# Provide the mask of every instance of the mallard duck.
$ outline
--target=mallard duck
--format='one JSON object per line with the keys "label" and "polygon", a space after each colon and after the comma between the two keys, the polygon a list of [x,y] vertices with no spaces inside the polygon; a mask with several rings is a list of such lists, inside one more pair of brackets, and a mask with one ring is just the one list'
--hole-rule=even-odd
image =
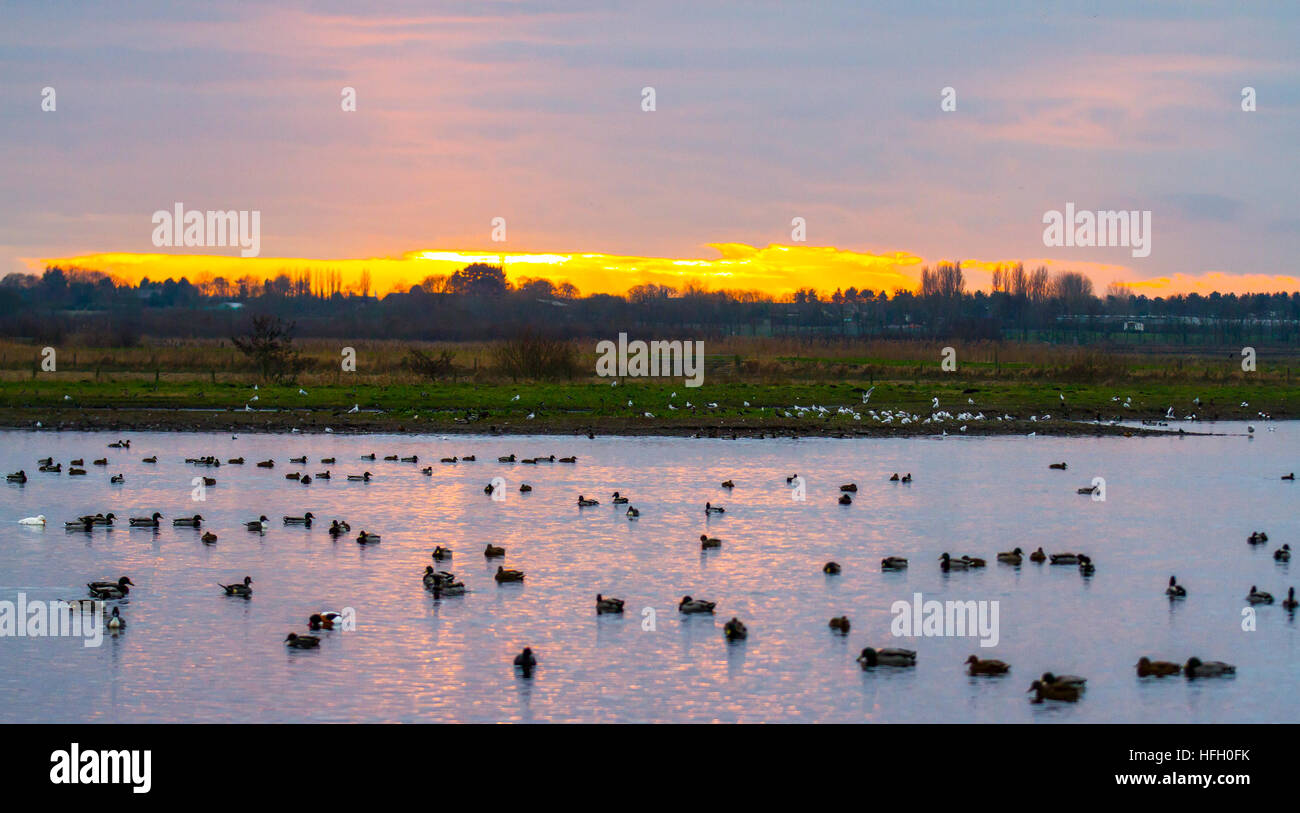
{"label": "mallard duck", "polygon": [[148,457],[142,459],[142,463],[152,464],[156,464],[158,459],[156,455]]}
{"label": "mallard duck", "polygon": [[900,482],[904,483],[908,483],[912,482],[913,478],[910,472],[902,477]]}
{"label": "mallard duck", "polygon": [[321,458],[319,462],[322,465],[332,465],[336,463],[336,457],[329,457],[327,458]]}
{"label": "mallard duck", "polygon": [[452,549],[437,545],[431,554],[432,559],[440,561],[451,558],[453,552]]}
{"label": "mallard duck", "polygon": [[721,506],[714,506],[710,503],[706,501],[706,514],[715,513],[719,514],[725,512],[725,508]]}
{"label": "mallard duck", "polygon": [[332,630],[334,627],[334,620],[331,618],[327,618],[318,613],[310,615],[308,622],[309,629],[313,631],[326,630]]}
{"label": "mallard duck", "polygon": [[360,475],[347,475],[347,481],[357,481],[368,482],[372,477],[370,472],[367,471]]}
{"label": "mallard duck", "polygon": [[721,487],[724,488],[731,489],[735,487],[734,481],[730,480],[726,480],[721,483]]}
{"label": "mallard duck", "polygon": [[1080,689],[1074,686],[1062,684],[1046,683],[1040,680],[1035,680],[1027,691],[1036,693],[1035,699],[1031,702],[1040,703],[1046,700],[1064,702],[1077,702],[1080,695]]}
{"label": "mallard duck", "polygon": [[945,571],[954,570],[964,570],[972,567],[970,560],[965,557],[957,559],[952,558],[949,553],[945,552],[940,556],[941,570]]}
{"label": "mallard duck", "polygon": [[395,461],[399,460],[397,455],[388,455],[383,458],[385,462],[386,461]]}
{"label": "mallard duck", "polygon": [[243,457],[239,457],[235,458],[231,458],[227,460],[227,464],[234,465],[243,465],[245,461]]}
{"label": "mallard duck", "polygon": [[319,637],[308,635],[299,635],[291,631],[285,639],[285,644],[291,648],[306,649],[313,649],[319,647],[321,640]]}
{"label": "mallard duck", "polygon": [[1090,576],[1094,574],[1096,570],[1096,566],[1086,554],[1080,554],[1078,558],[1079,560],[1078,565],[1081,575],[1086,576]]}
{"label": "mallard duck", "polygon": [[1292,472],[1281,477],[1282,480],[1292,480],[1292,481],[1296,479],[1294,472]]}
{"label": "mallard duck", "polygon": [[88,583],[87,586],[92,597],[102,599],[114,599],[121,598],[127,595],[134,584],[126,575],[115,582],[101,581]]}
{"label": "mallard duck", "polygon": [[215,478],[207,477],[203,477],[202,481],[205,486],[215,486],[217,482]]}
{"label": "mallard duck", "polygon": [[251,577],[246,576],[242,583],[228,584],[230,585],[218,584],[224,590],[226,595],[247,597],[252,595],[251,585],[252,581]]}
{"label": "mallard duck", "polygon": [[331,521],[331,525],[328,531],[332,536],[339,536],[350,531],[350,524],[345,521],[340,521],[336,519]]}
{"label": "mallard duck", "polygon": [[596,598],[597,614],[614,613],[623,613],[625,603],[622,599],[604,597],[602,594],[598,594]]}
{"label": "mallard duck", "polygon": [[747,627],[737,618],[734,617],[724,625],[724,636],[729,640],[742,640],[747,638]]}
{"label": "mallard duck", "polygon": [[1300,602],[1297,602],[1295,595],[1295,588],[1291,586],[1288,590],[1288,597],[1282,601],[1281,606],[1288,611],[1294,610],[1298,607],[1300,607]]}
{"label": "mallard duck", "polygon": [[868,647],[863,649],[856,660],[863,670],[878,666],[911,667],[916,666],[917,651],[899,648],[885,648],[877,649]]}
{"label": "mallard duck", "polygon": [[823,574],[833,575],[841,573],[842,567],[836,562],[830,561],[824,564],[823,569]]}
{"label": "mallard duck", "polygon": [[1273,555],[1274,560],[1280,562],[1289,562],[1291,555],[1289,544],[1284,544],[1281,548],[1275,551]]}
{"label": "mallard duck", "polygon": [[285,479],[298,481],[302,476],[302,474],[298,472],[294,472],[285,474]]}
{"label": "mallard duck", "polygon": [[846,616],[834,617],[829,621],[828,625],[830,629],[837,631],[843,634],[848,634],[851,627],[850,619]]}
{"label": "mallard duck", "polygon": [[521,483],[519,490],[522,493],[527,493],[533,490],[530,484],[525,483]]}
{"label": "mallard duck", "polygon": [[200,527],[203,519],[200,514],[196,514],[191,517],[183,517],[173,519],[173,527]]}
{"label": "mallard duck", "polygon": [[433,594],[434,599],[438,599],[444,596],[455,596],[464,595],[466,591],[465,585],[461,582],[452,579],[448,580],[438,580],[426,585]]}
{"label": "mallard duck", "polygon": [[679,611],[682,613],[713,613],[717,603],[703,600],[696,600],[688,595],[683,597],[679,605]]}
{"label": "mallard duck", "polygon": [[404,462],[409,463],[418,464],[418,455],[400,457],[400,462]]}
{"label": "mallard duck", "polygon": [[970,568],[981,568],[986,566],[986,560],[978,557],[972,557],[968,555],[964,555],[960,558],[967,563]]}
{"label": "mallard duck", "polygon": [[502,546],[497,546],[489,543],[485,545],[484,554],[485,558],[489,558],[502,557],[506,555],[506,549]]}
{"label": "mallard duck", "polygon": [[207,544],[215,543],[218,539],[218,535],[210,531],[206,531],[201,537],[201,541]]}
{"label": "mallard duck", "polygon": [[34,517],[27,517],[19,520],[19,525],[38,526],[44,526],[46,523],[46,519],[44,515],[39,515]]}
{"label": "mallard duck", "polygon": [[92,461],[93,465],[98,466],[107,466],[107,458],[97,459]]}
{"label": "mallard duck", "polygon": [[298,517],[292,516],[283,516],[283,525],[301,525],[310,526],[314,518],[313,512],[307,512],[302,516]]}
{"label": "mallard duck", "polygon": [[840,492],[849,492],[856,493],[858,489],[855,483],[849,483],[840,486]]}
{"label": "mallard duck", "polygon": [[374,461],[377,459],[376,454],[372,452],[368,455],[363,455],[358,459],[369,461]]}
{"label": "mallard duck", "polygon": [[845,493],[839,497],[838,502],[841,505],[848,505],[852,504],[852,499],[849,494]]}
{"label": "mallard duck", "polygon": [[706,549],[721,548],[721,539],[708,537],[706,534],[700,534],[701,549]]}
{"label": "mallard duck", "polygon": [[965,662],[969,667],[969,674],[974,675],[999,675],[1007,673],[1011,667],[1003,661],[992,659],[981,660],[975,655],[971,655]]}
{"label": "mallard duck", "polygon": [[423,576],[423,580],[426,587],[431,587],[436,585],[440,586],[454,583],[455,579],[453,574],[445,571],[435,571],[432,566],[426,566]]}
{"label": "mallard duck", "polygon": [[1182,668],[1179,664],[1161,661],[1151,661],[1148,657],[1142,656],[1136,665],[1137,673],[1138,677],[1147,677],[1149,676],[1160,677],[1179,674]]}
{"label": "mallard duck", "polygon": [[1186,597],[1187,593],[1186,589],[1181,585],[1177,584],[1175,576],[1171,575],[1168,586],[1165,594],[1171,598],[1182,598]]}
{"label": "mallard duck", "polygon": [[889,480],[891,482],[900,482],[900,475],[897,473],[893,473]]}
{"label": "mallard duck", "polygon": [[70,468],[68,472],[69,476],[83,476],[87,474],[87,472],[85,469],[75,468]]}
{"label": "mallard duck", "polygon": [[361,530],[356,538],[356,542],[363,545],[379,543],[381,540],[381,534],[371,533]]}
{"label": "mallard duck", "polygon": [[1274,600],[1273,596],[1269,593],[1264,591],[1259,591],[1255,585],[1252,585],[1246,600],[1252,604],[1272,604]]}
{"label": "mallard duck", "polygon": [[1072,686],[1081,690],[1086,689],[1086,678],[1074,675],[1056,675],[1050,672],[1044,672],[1040,679],[1044,684]]}
{"label": "mallard duck", "polygon": [[24,470],[20,470],[17,472],[11,473],[6,475],[7,482],[23,483],[27,482],[27,477]]}
{"label": "mallard duck", "polygon": [[80,518],[75,520],[65,521],[65,530],[72,531],[89,531],[93,530],[94,526],[92,522],[84,518]]}
{"label": "mallard duck", "polygon": [[257,467],[270,469],[274,467],[274,460],[264,460],[266,461],[261,461],[255,464]]}
{"label": "mallard duck", "polygon": [[1046,561],[1047,557],[1041,546],[1028,556],[1031,562],[1040,563]]}
{"label": "mallard duck", "polygon": [[881,565],[882,571],[894,571],[908,568],[908,559],[900,556],[891,556],[881,559]]}
{"label": "mallard duck", "polygon": [[612,496],[612,500],[613,504],[625,504],[629,502],[629,498],[624,497],[619,494],[621,492],[615,491]]}
{"label": "mallard duck", "polygon": [[634,507],[629,506],[625,512],[625,515],[630,519],[635,519],[639,517],[640,513],[638,509]]}
{"label": "mallard duck", "polygon": [[526,647],[513,659],[513,665],[521,670],[525,676],[529,676],[531,672],[537,665],[537,661],[530,647]]}
{"label": "mallard duck", "polygon": [[513,453],[507,456],[498,457],[498,462],[505,463],[512,463],[516,462],[516,455]]}
{"label": "mallard duck", "polygon": [[154,512],[151,517],[141,518],[129,518],[129,525],[137,527],[159,527],[159,521],[163,516],[158,512]]}
{"label": "mallard duck", "polygon": [[1064,470],[1068,468],[1066,462],[1061,462],[1059,463],[1053,463],[1049,464],[1049,469],[1053,469]]}
{"label": "mallard duck", "polygon": [[1266,533],[1258,531],[1251,534],[1248,538],[1248,545],[1261,545],[1267,542],[1268,538]]}
{"label": "mallard duck", "polygon": [[1216,677],[1235,674],[1236,669],[1234,665],[1219,661],[1202,662],[1198,657],[1191,657],[1182,668],[1184,673],[1188,678],[1205,677]]}
{"label": "mallard duck", "polygon": [[108,629],[115,630],[119,630],[125,628],[127,622],[120,616],[120,608],[114,606],[111,613],[106,620],[105,624]]}
{"label": "mallard duck", "polygon": [[1072,553],[1050,554],[1050,563],[1053,565],[1077,565],[1079,562],[1079,555]]}
{"label": "mallard duck", "polygon": [[116,517],[112,511],[107,514],[86,515],[79,518],[79,520],[98,526],[111,526]]}
{"label": "mallard duck", "polygon": [[1021,564],[1023,552],[1021,548],[1017,547],[1011,551],[998,553],[996,558],[998,562],[1018,565]]}
{"label": "mallard duck", "polygon": [[584,496],[580,494],[577,500],[578,507],[587,507],[599,505],[599,501],[594,499],[586,499]]}
{"label": "mallard duck", "polygon": [[124,478],[123,474],[119,473],[118,474],[110,476],[110,484],[120,484],[124,483]]}
{"label": "mallard duck", "polygon": [[248,521],[244,523],[247,530],[254,531],[263,531],[268,527],[269,521],[265,515],[261,515],[258,521]]}
{"label": "mallard duck", "polygon": [[454,457],[445,457],[440,459],[440,463],[449,463],[453,464],[458,462],[458,457],[452,456]]}
{"label": "mallard duck", "polygon": [[509,582],[523,582],[525,575],[522,571],[516,570],[506,570],[503,566],[499,566],[494,578],[498,583]]}
{"label": "mallard duck", "polygon": [[40,465],[37,471],[45,473],[60,473],[62,470],[62,464],[56,464],[48,465]]}

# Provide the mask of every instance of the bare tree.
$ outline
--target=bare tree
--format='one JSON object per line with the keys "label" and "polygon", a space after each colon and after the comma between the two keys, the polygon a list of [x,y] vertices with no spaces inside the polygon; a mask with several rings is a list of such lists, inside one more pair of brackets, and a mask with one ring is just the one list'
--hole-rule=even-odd
{"label": "bare tree", "polygon": [[293,380],[304,364],[299,354],[292,344],[293,323],[284,321],[278,317],[265,315],[252,316],[250,331],[244,336],[233,336],[231,340],[235,347],[255,364],[263,381],[274,382],[285,382]]}

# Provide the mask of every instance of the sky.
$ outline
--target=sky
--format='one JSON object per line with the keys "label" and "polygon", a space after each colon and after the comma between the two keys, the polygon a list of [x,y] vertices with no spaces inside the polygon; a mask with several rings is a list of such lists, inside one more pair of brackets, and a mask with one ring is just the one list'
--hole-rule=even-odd
{"label": "sky", "polygon": [[[506,255],[508,274],[571,281],[585,293],[620,292],[643,281],[780,292],[802,287],[891,289],[914,286],[923,265],[961,260],[971,286],[984,287],[995,264],[1014,262],[1087,272],[1099,291],[1119,280],[1148,293],[1299,290],[1300,6],[1293,4],[1076,2],[991,3],[540,2],[198,3],[172,1],[129,3],[10,3],[0,6],[0,272],[38,271],[51,261],[109,271],[130,280],[213,272],[230,277],[312,267],[370,273],[380,291],[454,269],[460,257]],[[153,214],[181,203],[187,209],[260,212],[260,254],[242,261],[238,247],[156,247]],[[1150,211],[1150,255],[1124,247],[1045,246],[1043,214],[1072,204],[1079,210]],[[342,110],[343,88],[355,88],[356,111]],[[1244,87],[1255,88],[1255,111],[1241,110]],[[945,87],[955,92],[955,110],[941,110]],[[504,218],[505,240],[493,241],[494,218]],[[42,110],[45,88],[54,88],[55,110]],[[642,109],[646,87],[654,88],[655,110]]]}

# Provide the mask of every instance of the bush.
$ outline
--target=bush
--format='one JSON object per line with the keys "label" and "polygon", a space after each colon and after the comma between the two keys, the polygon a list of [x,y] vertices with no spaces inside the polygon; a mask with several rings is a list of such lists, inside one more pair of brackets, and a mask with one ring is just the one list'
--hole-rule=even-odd
{"label": "bush", "polygon": [[537,379],[572,378],[578,369],[577,354],[573,345],[564,340],[546,336],[528,328],[498,345],[493,351],[495,365],[500,372],[514,379]]}

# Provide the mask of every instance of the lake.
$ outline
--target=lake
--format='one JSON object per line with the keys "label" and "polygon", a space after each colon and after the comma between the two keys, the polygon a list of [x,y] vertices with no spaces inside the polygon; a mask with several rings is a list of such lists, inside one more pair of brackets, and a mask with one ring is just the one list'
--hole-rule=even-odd
{"label": "lake", "polygon": [[[1279,603],[1295,578],[1271,553],[1297,538],[1297,485],[1278,478],[1300,467],[1300,425],[1260,423],[1251,439],[1242,424],[1201,424],[1215,437],[1099,438],[1028,437],[752,440],[668,438],[126,433],[131,449],[106,449],[117,436],[99,433],[0,431],[0,469],[27,471],[30,481],[0,488],[0,601],[81,598],[87,581],[130,576],[136,586],[121,606],[129,627],[92,648],[73,637],[0,637],[0,722],[543,721],[622,722],[1027,722],[1274,722],[1298,718],[1293,671],[1300,652],[1295,622]],[[998,602],[998,645],[984,648],[975,637],[893,637],[891,605],[923,599]],[[1230,680],[1136,679],[1134,664],[1140,656],[1181,662],[1194,655],[1238,665]],[[324,632],[319,650],[291,651],[283,642],[313,611],[346,609],[355,611],[356,629]],[[1089,553],[1098,569],[1089,579],[1070,566],[998,564],[995,554],[1015,547]],[[1076,704],[1029,702],[1029,682],[1048,670],[1087,676],[1088,690]],[[420,578],[437,544],[455,549],[449,568],[469,587],[467,595],[434,600]],[[914,669],[860,669],[854,659],[864,646],[914,648],[920,655]],[[506,546],[505,566],[526,572],[524,584],[497,585],[482,549],[487,542]],[[67,533],[62,522],[82,514],[111,511],[123,519],[113,529]],[[1012,664],[1006,678],[971,678],[962,663],[972,653]],[[1244,598],[1252,584],[1275,594],[1279,604],[1258,607],[1253,631],[1243,631]],[[988,568],[944,574],[936,561],[944,551],[988,558]],[[220,538],[211,546],[169,520],[196,513]],[[578,456],[577,465],[497,463],[509,454]],[[675,605],[685,594],[718,602],[716,615],[680,615]],[[516,675],[510,660],[527,645],[541,662],[532,679]],[[625,599],[626,614],[596,616],[596,593]],[[254,578],[252,599],[226,597],[216,585]],[[109,458],[82,478],[65,474],[70,458]],[[157,512],[165,516],[161,529],[128,529],[124,518]],[[728,643],[721,628],[734,615],[749,625],[748,640]],[[184,457],[246,458],[244,466],[195,467]],[[615,489],[629,496],[641,515],[632,522],[608,499]],[[334,478],[301,485],[283,475],[329,468]],[[1171,573],[1189,589],[1188,599],[1172,603],[1163,593]],[[318,518],[312,528],[284,527],[280,517],[310,511]],[[420,464],[359,460],[370,453],[420,456]],[[1075,493],[1096,477],[1105,478],[1104,502]],[[65,465],[63,474],[37,474],[36,460],[50,455]],[[325,530],[332,518],[347,519],[354,532],[334,540]],[[909,556],[908,570],[881,573],[885,555]],[[853,623],[847,637],[828,630],[827,620],[846,613]],[[273,520],[265,534],[249,533],[241,524],[264,514]],[[482,489],[495,477],[504,478],[506,499],[494,501]],[[361,528],[383,535],[378,545],[360,546],[352,539]],[[859,485],[852,505],[837,504],[841,482]],[[193,499],[195,476],[216,477],[200,502]],[[700,551],[700,533],[722,539],[721,549]],[[803,479],[805,500],[794,500],[787,476]],[[20,517],[46,515],[45,528],[18,525]],[[437,458],[469,454],[478,461],[443,465]],[[1245,538],[1266,530],[1269,544],[1250,548]],[[723,504],[727,513],[705,518],[705,501]],[[888,482],[892,472],[913,473],[909,484]],[[829,559],[843,565],[839,576],[821,572]],[[368,470],[375,476],[366,484],[343,479]],[[579,510],[580,493],[602,504]]]}

